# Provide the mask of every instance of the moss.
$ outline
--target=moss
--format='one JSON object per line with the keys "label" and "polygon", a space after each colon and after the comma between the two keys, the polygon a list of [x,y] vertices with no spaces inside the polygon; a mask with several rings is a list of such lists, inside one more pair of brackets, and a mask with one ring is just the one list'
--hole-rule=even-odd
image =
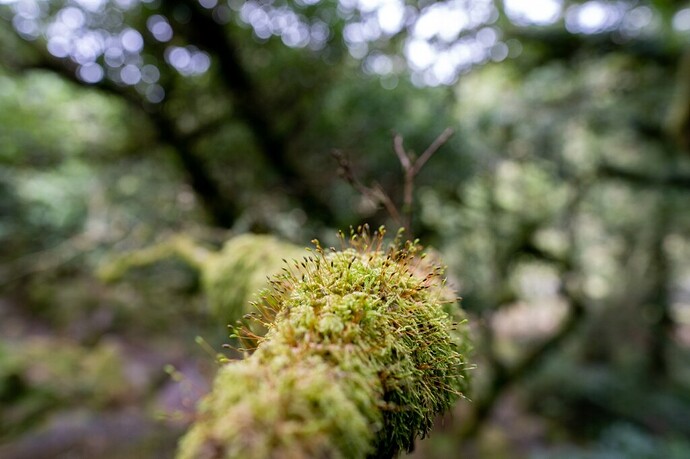
{"label": "moss", "polygon": [[[200,458],[205,457],[232,457],[249,459],[291,457],[363,457],[370,449],[370,443],[373,436],[369,421],[356,400],[351,399],[348,393],[354,386],[365,392],[363,399],[371,399],[370,386],[366,381],[353,379],[317,356],[304,359],[288,356],[269,365],[254,359],[231,363],[223,367],[217,376],[212,395],[204,401],[202,420],[186,435],[181,443],[178,457]],[[372,411],[369,416],[374,419],[377,413]]]}
{"label": "moss", "polygon": [[256,292],[267,286],[267,277],[279,273],[284,264],[284,260],[302,256],[304,250],[297,246],[267,235],[244,234],[229,239],[220,251],[215,252],[202,247],[184,235],[178,235],[150,247],[125,254],[102,266],[99,272],[100,278],[108,283],[118,281],[133,268],[150,265],[172,257],[178,258],[199,272],[202,280],[204,292],[207,296],[210,312],[223,324],[233,323],[239,319],[247,312],[251,302],[257,299]]}
{"label": "moss", "polygon": [[52,410],[71,406],[90,407],[97,410],[126,399],[132,393],[125,374],[123,360],[117,347],[108,343],[102,343],[92,348],[83,347],[71,342],[44,338],[28,338],[20,342],[0,341],[0,403],[4,406],[0,413],[0,438],[19,434],[30,428]]}
{"label": "moss", "polygon": [[97,274],[104,282],[115,282],[121,280],[128,272],[134,268],[151,265],[172,257],[178,257],[194,269],[201,271],[215,253],[197,244],[187,236],[181,234],[169,238],[157,244],[121,255],[100,266]]}
{"label": "moss", "polygon": [[221,368],[212,391],[201,404],[197,421],[180,443],[178,458],[335,458],[392,457],[401,451],[411,449],[415,439],[429,433],[435,416],[447,410],[468,388],[466,353],[468,344],[466,335],[453,332],[457,325],[447,311],[441,268],[424,261],[417,246],[411,243],[382,250],[382,232],[370,238],[366,235],[352,235],[350,247],[327,253],[318,246],[314,254],[273,279],[270,289],[263,291],[257,313],[268,331],[264,338],[258,338],[255,352],[243,360],[232,362]]}
{"label": "moss", "polygon": [[211,254],[201,266],[202,281],[208,300],[211,313],[225,324],[232,323],[241,318],[248,311],[251,302],[257,299],[256,293],[267,286],[267,277],[279,273],[284,264],[284,260],[302,256],[304,250],[297,246],[280,240],[272,236],[264,235],[245,234],[233,238],[227,241],[220,252]]}

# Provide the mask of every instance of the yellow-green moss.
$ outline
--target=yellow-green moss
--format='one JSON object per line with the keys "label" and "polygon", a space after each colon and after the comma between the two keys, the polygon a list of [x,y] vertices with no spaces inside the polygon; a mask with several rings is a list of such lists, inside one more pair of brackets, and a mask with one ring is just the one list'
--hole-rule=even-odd
{"label": "yellow-green moss", "polygon": [[303,256],[303,248],[268,235],[243,234],[229,239],[220,251],[215,252],[205,248],[183,235],[172,237],[158,244],[120,256],[101,267],[99,274],[102,279],[108,282],[119,281],[130,269],[154,264],[168,258],[177,257],[200,273],[204,291],[208,299],[209,309],[222,325],[233,323],[244,315],[248,310],[252,301],[257,299],[256,294],[260,289],[267,286],[267,277],[277,274],[284,265],[284,260]]}
{"label": "yellow-green moss", "polygon": [[27,338],[21,341],[13,342],[0,340],[0,421],[0,440],[7,436],[19,434],[41,420],[51,410],[71,406],[88,407],[98,410],[110,404],[119,402],[130,396],[131,389],[125,374],[123,360],[118,348],[112,344],[102,343],[92,348],[87,348],[68,341],[44,338]]}
{"label": "yellow-green moss", "polygon": [[257,305],[268,334],[258,340],[256,351],[244,360],[230,363],[221,368],[212,391],[201,404],[197,421],[180,443],[178,459],[205,458],[244,458],[248,459],[325,457],[336,458],[393,457],[400,451],[412,448],[415,438],[428,434],[436,415],[448,409],[467,390],[466,335],[454,333],[455,324],[443,299],[442,269],[423,261],[415,244],[381,250],[382,237],[379,233],[372,241],[365,235],[353,235],[351,247],[326,253],[318,245],[315,254],[273,279],[272,288],[264,291]]}
{"label": "yellow-green moss", "polygon": [[211,254],[201,266],[202,281],[212,314],[225,324],[232,323],[241,318],[250,308],[250,303],[258,299],[257,292],[268,285],[267,278],[280,272],[286,260],[303,256],[304,249],[268,235],[245,234],[233,238],[227,241],[220,252]]}

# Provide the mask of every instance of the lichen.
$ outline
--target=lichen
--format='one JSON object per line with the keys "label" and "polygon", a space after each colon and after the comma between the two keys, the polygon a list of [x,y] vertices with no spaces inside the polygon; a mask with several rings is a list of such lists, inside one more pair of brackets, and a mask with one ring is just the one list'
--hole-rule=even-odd
{"label": "lichen", "polygon": [[[456,324],[449,314],[441,268],[425,261],[416,243],[394,244],[387,250],[383,249],[383,233],[381,229],[372,239],[365,233],[352,235],[349,246],[326,253],[318,244],[312,255],[273,278],[270,288],[262,292],[256,314],[268,331],[264,337],[254,337],[257,349],[243,360],[230,362],[220,369],[212,391],[202,402],[196,422],[180,442],[177,459],[200,458],[336,458],[393,457],[401,451],[411,449],[416,439],[429,433],[436,415],[447,410],[468,388],[466,352],[469,346],[462,321]],[[250,333],[239,334],[246,342]]]}

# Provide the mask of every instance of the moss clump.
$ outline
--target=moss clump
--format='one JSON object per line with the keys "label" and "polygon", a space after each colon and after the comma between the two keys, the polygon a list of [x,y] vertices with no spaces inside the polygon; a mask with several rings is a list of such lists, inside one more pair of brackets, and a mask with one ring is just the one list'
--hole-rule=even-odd
{"label": "moss clump", "polygon": [[123,255],[101,267],[98,275],[106,282],[118,281],[133,268],[151,265],[172,257],[178,258],[200,273],[204,291],[207,296],[210,312],[224,325],[235,322],[245,314],[251,302],[257,299],[256,294],[259,290],[267,286],[267,277],[277,274],[284,265],[284,260],[303,256],[303,248],[268,235],[243,234],[229,239],[220,251],[216,252],[207,249],[183,235],[172,237],[158,244]]}
{"label": "moss clump", "polygon": [[268,285],[267,277],[277,274],[285,264],[284,260],[303,256],[304,249],[268,235],[245,234],[233,238],[227,241],[220,252],[210,254],[201,266],[201,273],[204,290],[208,298],[211,313],[225,324],[233,323],[245,314],[253,301],[257,300],[257,292]]}
{"label": "moss clump", "polygon": [[232,362],[221,368],[212,391],[201,404],[198,421],[180,442],[177,458],[300,458],[323,457],[336,458],[391,457],[412,447],[415,439],[428,433],[436,415],[446,410],[467,390],[466,337],[457,335],[443,295],[442,270],[421,260],[418,247],[412,243],[381,250],[383,234],[382,230],[372,239],[365,235],[353,235],[350,248],[326,253],[317,245],[315,254],[274,279],[257,305],[268,331],[264,338],[258,338],[256,351],[244,360]]}

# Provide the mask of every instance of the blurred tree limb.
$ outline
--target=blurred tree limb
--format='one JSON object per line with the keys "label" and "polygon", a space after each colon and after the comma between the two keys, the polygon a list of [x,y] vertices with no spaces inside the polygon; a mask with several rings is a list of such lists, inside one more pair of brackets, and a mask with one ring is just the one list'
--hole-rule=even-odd
{"label": "blurred tree limb", "polygon": [[176,24],[176,31],[184,34],[190,42],[196,43],[217,58],[220,81],[230,95],[239,116],[252,133],[261,152],[278,175],[283,186],[298,198],[308,212],[326,222],[333,222],[333,214],[321,194],[310,191],[303,175],[288,157],[290,139],[289,134],[279,128],[279,122],[275,113],[279,113],[281,108],[268,105],[268,98],[260,86],[253,79],[250,71],[242,60],[238,47],[224,25],[220,24],[212,18],[209,11],[205,9],[195,0],[173,0],[162,4],[163,10],[172,13],[174,8],[182,7],[189,11],[189,19],[187,24]]}
{"label": "blurred tree limb", "polygon": [[21,71],[38,69],[50,71],[71,82],[81,86],[91,87],[124,100],[131,107],[144,114],[155,128],[158,140],[169,147],[187,175],[190,185],[204,206],[213,224],[223,227],[231,227],[240,211],[235,200],[228,197],[220,190],[220,186],[205,163],[194,152],[192,147],[193,135],[184,135],[177,127],[174,120],[166,112],[163,104],[150,104],[131,89],[117,85],[106,79],[92,85],[84,82],[77,77],[77,65],[70,60],[58,59],[50,55],[39,42],[28,43],[33,52],[33,58],[29,62],[17,63],[10,63],[11,68]]}
{"label": "blurred tree limb", "polygon": [[666,122],[666,129],[680,147],[687,151],[690,150],[690,48],[683,54],[677,71],[675,96],[671,103]]}
{"label": "blurred tree limb", "polygon": [[[268,97],[253,80],[251,73],[242,60],[236,46],[223,26],[212,19],[196,2],[183,0],[164,3],[163,8],[184,7],[190,11],[189,22],[182,28],[178,23],[176,31],[191,42],[195,42],[208,51],[217,59],[221,85],[231,97],[237,118],[247,126],[252,134],[258,148],[284,189],[297,200],[307,213],[324,222],[331,223],[335,217],[322,194],[310,189],[304,175],[288,158],[290,138],[294,133],[287,133],[278,127],[282,123],[277,118],[288,108],[267,107]],[[149,103],[134,90],[105,79],[95,84],[86,83],[77,77],[77,65],[72,60],[55,58],[49,55],[42,40],[28,41],[18,41],[31,50],[33,59],[22,62],[4,62],[8,67],[17,70],[41,69],[48,70],[78,85],[95,88],[124,100],[147,117],[156,131],[158,139],[172,149],[180,165],[187,175],[190,185],[199,198],[214,225],[230,228],[243,210],[236,197],[222,187],[207,163],[195,151],[195,142],[202,134],[225,124],[230,120],[222,118],[211,122],[190,133],[184,132],[178,127],[176,117],[167,110],[165,102],[157,104]],[[162,75],[161,82],[168,96],[174,93],[174,79],[172,75]],[[146,40],[146,47],[162,56],[163,50],[159,44]],[[12,26],[7,23],[7,30],[13,30]]]}

